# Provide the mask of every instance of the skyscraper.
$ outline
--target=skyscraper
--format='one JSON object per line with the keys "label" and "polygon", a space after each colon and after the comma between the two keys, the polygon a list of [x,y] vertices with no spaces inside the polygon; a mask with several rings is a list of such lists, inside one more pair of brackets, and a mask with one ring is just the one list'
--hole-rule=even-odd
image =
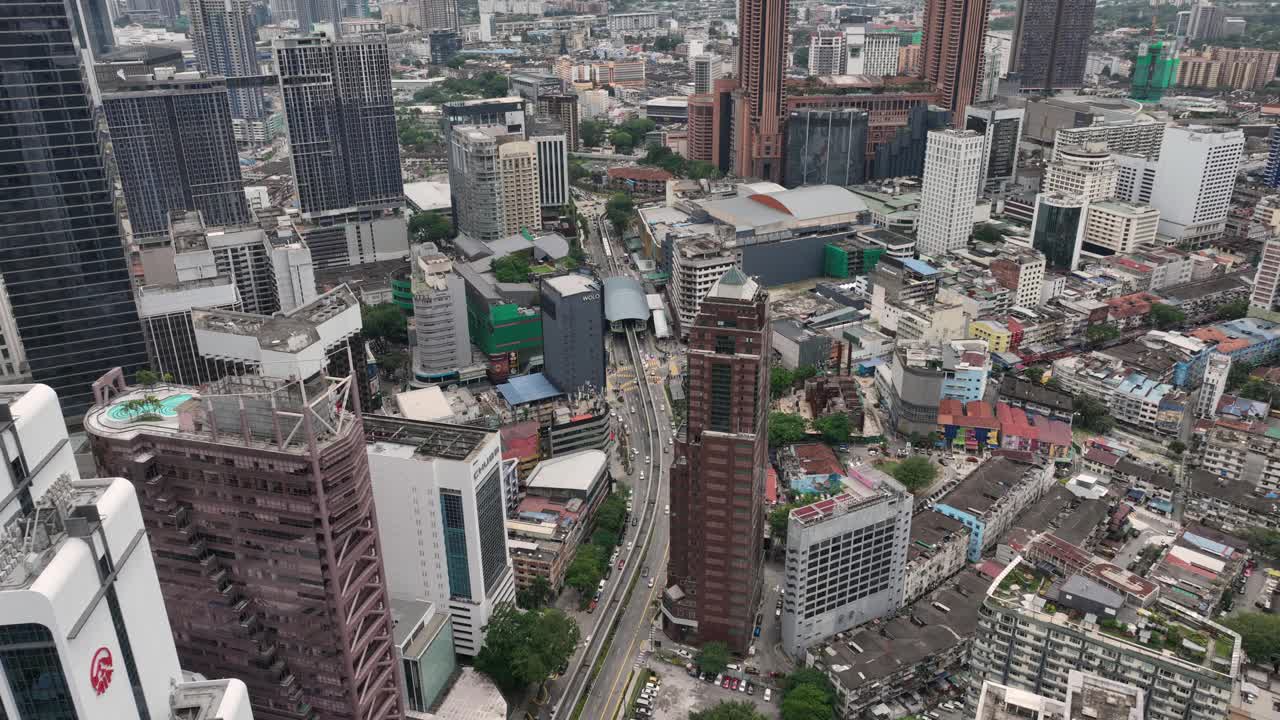
{"label": "skyscraper", "polygon": [[712,92],[714,81],[723,76],[723,65],[719,55],[704,53],[691,58],[691,67],[693,79],[694,95],[708,94]]}
{"label": "skyscraper", "polygon": [[334,380],[321,336],[360,331],[358,301],[337,312],[319,305],[307,317],[273,318],[253,324],[238,324],[234,314],[207,313],[196,325],[197,334],[219,334],[219,350],[257,363],[262,375],[230,376],[199,389],[175,386],[129,387],[117,369],[94,385],[96,404],[84,421],[99,471],[127,477],[134,483],[183,667],[206,675],[240,677],[248,684],[255,714],[268,720],[374,720],[403,716],[403,695],[392,638],[392,619],[354,375]]}
{"label": "skyscraper", "polygon": [[317,35],[277,38],[273,44],[281,84],[297,193],[303,215],[311,218],[363,211],[387,210],[403,204],[403,189],[386,38],[378,22],[349,23],[340,40]]}
{"label": "skyscraper", "polygon": [[225,82],[222,78],[184,77],[160,77],[152,80],[134,79],[117,84],[112,92],[103,96],[103,105],[123,186],[133,236],[138,239],[166,234],[171,210],[198,210],[209,226],[239,225],[251,221],[234,140]]}
{"label": "skyscraper", "polygon": [[917,246],[922,255],[936,256],[964,247],[972,233],[985,136],[970,130],[936,130],[928,132],[917,231]]}
{"label": "skyscraper", "polygon": [[925,5],[923,35],[923,78],[934,85],[939,94],[939,103],[952,113],[953,125],[962,127],[965,107],[976,99],[982,80],[982,67],[984,60],[984,40],[987,32],[990,0],[927,0]]}
{"label": "skyscraper", "polygon": [[537,100],[538,113],[559,123],[569,143],[568,151],[576,151],[580,149],[579,122],[579,109],[578,98],[576,94],[554,93],[540,96]]}
{"label": "skyscraper", "polygon": [[785,186],[791,188],[804,185],[831,184],[845,186],[862,184],[865,180],[868,119],[866,112],[852,109],[819,110],[807,108],[789,113],[787,128],[787,142]]}
{"label": "skyscraper", "polygon": [[1053,191],[1038,194],[1032,224],[1032,246],[1045,255],[1048,267],[1061,271],[1070,272],[1077,268],[1083,241],[1088,201],[1079,195]]}
{"label": "skyscraper", "polygon": [[71,0],[70,7],[77,39],[81,47],[89,49],[95,62],[107,53],[111,52],[115,45],[112,22],[107,5],[110,0]]}
{"label": "skyscraper", "polygon": [[[211,75],[231,77],[260,75],[255,44],[256,34],[253,19],[253,8],[250,0],[189,0],[189,13],[193,49],[198,67]],[[234,118],[255,120],[264,116],[263,91],[257,87],[241,87],[230,90],[231,111]]]}
{"label": "skyscraper", "polygon": [[1280,127],[1272,127],[1269,132],[1268,139],[1268,154],[1263,175],[1263,181],[1268,187],[1280,189]]}
{"label": "skyscraper", "polygon": [[563,393],[572,393],[582,390],[603,391],[605,387],[605,351],[604,344],[605,326],[603,298],[599,284],[590,278],[576,273],[542,280],[540,288],[545,375]]}
{"label": "skyscraper", "polygon": [[1120,170],[1115,160],[1104,144],[1097,142],[1089,142],[1081,146],[1067,146],[1058,148],[1053,161],[1047,167],[1042,188],[1047,192],[1061,192],[1080,196],[1091,202],[1107,200],[1116,196]]}
{"label": "skyscraper", "polygon": [[735,173],[743,177],[759,177],[769,181],[780,182],[783,174],[784,124],[786,113],[785,83],[784,78],[790,46],[790,37],[788,24],[790,0],[739,0],[739,51],[737,64],[739,96],[736,107],[735,142]]}
{"label": "skyscraper", "polygon": [[1096,0],[1023,0],[1018,6],[1011,46],[1010,71],[1018,74],[1023,91],[1044,91],[1081,88],[1083,84],[1090,36],[1093,31],[1093,20]]}
{"label": "skyscraper", "polygon": [[808,64],[808,75],[813,76],[832,76],[845,74],[847,68],[848,56],[844,31],[838,28],[832,28],[822,27],[810,37]]}
{"label": "skyscraper", "polygon": [[541,227],[541,205],[536,146],[521,134],[509,133],[501,126],[455,126],[451,132],[449,164],[451,191],[455,200],[454,210],[457,229],[477,239],[489,241],[512,235],[524,229]]}
{"label": "skyscraper", "polygon": [[459,30],[459,22],[457,4],[457,0],[420,0],[421,4],[420,15],[424,29],[431,30],[438,29]]}
{"label": "skyscraper", "polygon": [[471,363],[471,346],[467,321],[465,287],[462,279],[453,269],[452,261],[440,252],[434,243],[423,243],[413,247],[412,285],[414,329],[413,368],[417,380],[423,382],[438,382],[457,377],[459,370]]}
{"label": "skyscraper", "polygon": [[984,136],[982,167],[979,188],[1007,183],[1014,179],[1018,163],[1018,145],[1020,140],[1024,110],[995,102],[984,102],[969,106],[966,110],[965,129],[977,132]]}
{"label": "skyscraper", "polygon": [[736,653],[745,653],[752,640],[752,625],[761,590],[764,472],[767,466],[770,336],[767,292],[735,267],[728,270],[710,289],[689,332],[687,387],[688,419],[676,438],[670,485],[670,562],[662,612],[668,635],[682,640],[703,643],[722,640]]}
{"label": "skyscraper", "polygon": [[0,21],[0,46],[12,56],[0,67],[0,82],[7,90],[0,98],[0,148],[10,160],[0,167],[6,191],[0,195],[0,269],[34,381],[51,386],[58,393],[67,417],[76,418],[90,405],[92,382],[106,370],[121,365],[129,375],[146,365],[146,353],[114,206],[110,179],[104,167],[87,86],[66,4],[61,0],[8,4]]}
{"label": "skyscraper", "polygon": [[1196,248],[1220,239],[1223,234],[1245,142],[1243,130],[1210,126],[1170,126],[1165,131],[1150,204],[1161,212],[1159,234],[1181,245]]}

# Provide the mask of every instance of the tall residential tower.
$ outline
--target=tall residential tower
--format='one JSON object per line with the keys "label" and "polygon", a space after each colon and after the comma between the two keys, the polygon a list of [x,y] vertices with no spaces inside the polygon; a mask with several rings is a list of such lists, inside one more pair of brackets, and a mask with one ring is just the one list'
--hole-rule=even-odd
{"label": "tall residential tower", "polygon": [[757,177],[781,183],[783,172],[784,137],[783,130],[786,115],[785,76],[790,47],[789,20],[789,0],[739,0],[739,51],[737,64],[739,95],[737,105],[735,174],[744,177]]}
{"label": "tall residential tower", "polygon": [[[256,76],[260,74],[255,44],[256,34],[253,19],[253,8],[250,0],[188,0],[192,42],[198,67],[211,75],[230,77]],[[239,87],[229,91],[233,118],[255,120],[264,115],[263,93],[260,87]]]}
{"label": "tall residential tower", "polygon": [[976,100],[982,82],[985,38],[988,27],[990,0],[926,0],[924,16],[922,66],[923,78],[932,84],[938,92],[940,105],[951,112],[954,126],[958,127],[963,125],[966,106]]}

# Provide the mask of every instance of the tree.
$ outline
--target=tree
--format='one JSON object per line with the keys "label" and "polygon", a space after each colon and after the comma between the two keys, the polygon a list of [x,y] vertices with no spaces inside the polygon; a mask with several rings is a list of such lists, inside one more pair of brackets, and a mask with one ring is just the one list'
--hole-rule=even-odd
{"label": "tree", "polygon": [[609,136],[609,141],[614,147],[615,152],[622,154],[628,154],[633,150],[635,143],[635,139],[628,131],[621,129],[614,129]]}
{"label": "tree", "polygon": [[545,680],[566,665],[580,638],[578,625],[559,610],[551,609],[523,612],[508,603],[502,603],[493,613],[487,626],[484,644],[475,660],[476,669],[488,675],[498,687],[508,693],[515,693]]}
{"label": "tree", "polygon": [[408,226],[409,232],[415,242],[437,242],[451,238],[454,234],[452,225],[449,219],[440,213],[432,211],[416,213],[410,220]]}
{"label": "tree", "polygon": [[689,714],[689,720],[767,720],[766,716],[758,712],[752,703],[740,701],[722,701],[712,707],[701,711],[696,711]]}
{"label": "tree", "polygon": [[998,244],[1004,241],[1004,235],[993,225],[988,223],[983,223],[975,228],[972,234],[973,239],[990,244]]}
{"label": "tree", "polygon": [[1181,456],[1186,450],[1186,444],[1179,440],[1173,440],[1168,445],[1170,452],[1177,456]]}
{"label": "tree", "polygon": [[392,303],[384,303],[376,305],[362,305],[362,327],[364,334],[371,337],[402,342],[407,342],[407,319],[399,306]]}
{"label": "tree", "polygon": [[610,551],[619,544],[619,536],[616,534],[604,528],[599,528],[593,534],[591,540],[592,544],[604,550]]}
{"label": "tree", "polygon": [[1026,368],[1022,371],[1023,376],[1027,379],[1038,384],[1043,382],[1043,377],[1047,371],[1047,367],[1034,365]]}
{"label": "tree", "polygon": [[540,575],[534,577],[528,586],[519,590],[517,594],[517,605],[526,610],[537,610],[543,607],[552,595],[550,583],[545,577]]}
{"label": "tree", "polygon": [[448,60],[445,64],[448,67],[452,69],[461,69],[466,63],[466,58],[462,55],[456,55]]}
{"label": "tree", "polygon": [[834,699],[835,691],[828,678],[822,672],[812,668],[800,668],[786,677],[782,685],[783,695],[805,685],[810,685],[819,688],[828,699]]}
{"label": "tree", "polygon": [[163,382],[172,382],[174,378],[171,373],[164,373],[158,372],[148,369],[141,369],[136,372],[135,377],[135,381],[139,384],[145,386],[153,386]]}
{"label": "tree", "polygon": [[1251,550],[1274,560],[1280,558],[1280,531],[1259,527],[1250,527],[1244,531],[1244,537],[1248,542]]}
{"label": "tree", "polygon": [[497,281],[507,283],[518,283],[527,281],[530,273],[530,266],[527,258],[523,254],[516,253],[492,260],[491,267]]}
{"label": "tree", "polygon": [[806,437],[806,424],[804,419],[798,415],[779,412],[771,412],[768,419],[768,427],[769,443],[772,448],[801,441]]}
{"label": "tree", "polygon": [[694,662],[701,672],[715,674],[722,672],[728,666],[730,659],[729,649],[725,643],[717,641],[705,643],[695,658]]}
{"label": "tree", "polygon": [[600,121],[587,119],[580,122],[579,129],[579,136],[583,146],[592,147],[598,146],[603,142],[608,125]]}
{"label": "tree", "polygon": [[786,394],[795,385],[795,374],[790,370],[780,365],[770,367],[770,384],[771,394],[774,398],[778,398]]}
{"label": "tree", "polygon": [[1222,321],[1238,319],[1246,316],[1249,308],[1249,302],[1246,298],[1223,304],[1216,307],[1214,313],[1216,319]]}
{"label": "tree", "polygon": [[613,493],[606,497],[596,515],[596,525],[598,529],[603,529],[620,536],[625,522],[626,508],[626,501],[620,493]]}
{"label": "tree", "polygon": [[775,547],[780,543],[785,543],[786,538],[790,512],[797,507],[801,507],[799,503],[783,503],[773,508],[767,517]]}
{"label": "tree", "polygon": [[834,711],[828,698],[819,687],[809,684],[804,684],[785,694],[781,706],[781,714],[782,720],[834,720]]}
{"label": "tree", "polygon": [[1155,328],[1163,330],[1178,327],[1184,324],[1186,320],[1186,316],[1184,312],[1170,305],[1160,303],[1156,303],[1151,306],[1150,318]]}
{"label": "tree", "polygon": [[814,420],[814,428],[820,432],[824,440],[830,444],[848,443],[851,431],[850,417],[845,413],[833,413]]}
{"label": "tree", "polygon": [[1097,345],[1120,337],[1120,331],[1114,324],[1108,323],[1102,323],[1089,326],[1086,331],[1086,339],[1090,344]]}
{"label": "tree", "polygon": [[911,492],[923,491],[931,485],[937,474],[937,467],[925,456],[914,455],[894,464],[891,473],[894,478]]}
{"label": "tree", "polygon": [[579,592],[581,605],[589,603],[597,589],[603,574],[603,563],[607,562],[607,558],[601,556],[600,549],[594,545],[587,544],[579,546],[576,555],[566,571],[565,584]]}
{"label": "tree", "polygon": [[809,57],[809,49],[807,45],[797,47],[793,54],[793,65],[798,68],[804,68],[807,72]]}
{"label": "tree", "polygon": [[606,204],[606,216],[618,234],[622,235],[631,220],[634,209],[634,203],[631,197],[623,192],[612,194]]}
{"label": "tree", "polygon": [[1235,393],[1247,399],[1269,402],[1274,403],[1280,390],[1274,385],[1259,378],[1249,378]]}
{"label": "tree", "polygon": [[1244,650],[1252,662],[1275,664],[1280,661],[1280,615],[1267,614],[1254,612],[1245,612],[1235,616],[1218,620],[1229,628],[1240,634]]}
{"label": "tree", "polygon": [[1074,411],[1080,420],[1076,421],[1076,426],[1096,434],[1106,434],[1114,425],[1114,419],[1110,416],[1108,406],[1101,401],[1093,397],[1088,396],[1082,393],[1074,396]]}

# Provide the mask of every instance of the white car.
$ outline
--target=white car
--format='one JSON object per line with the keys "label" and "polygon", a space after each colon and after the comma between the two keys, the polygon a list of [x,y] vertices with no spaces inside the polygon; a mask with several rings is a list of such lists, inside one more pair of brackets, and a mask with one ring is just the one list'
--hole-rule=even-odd
{"label": "white car", "polygon": [[765,688],[763,698],[765,702],[771,702],[771,688]]}
{"label": "white car", "polygon": [[654,586],[654,580],[651,578],[649,578],[647,584],[648,588],[653,588]]}
{"label": "white car", "polygon": [[665,506],[665,513],[666,515],[670,515],[670,508],[669,504]]}

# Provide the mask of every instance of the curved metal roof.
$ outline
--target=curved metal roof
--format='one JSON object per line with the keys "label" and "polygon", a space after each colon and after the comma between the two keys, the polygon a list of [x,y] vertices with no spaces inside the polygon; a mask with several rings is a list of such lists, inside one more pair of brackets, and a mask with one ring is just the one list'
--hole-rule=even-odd
{"label": "curved metal roof", "polygon": [[603,282],[606,319],[611,323],[628,320],[647,322],[650,313],[644,292],[638,280],[624,276],[605,278]]}

